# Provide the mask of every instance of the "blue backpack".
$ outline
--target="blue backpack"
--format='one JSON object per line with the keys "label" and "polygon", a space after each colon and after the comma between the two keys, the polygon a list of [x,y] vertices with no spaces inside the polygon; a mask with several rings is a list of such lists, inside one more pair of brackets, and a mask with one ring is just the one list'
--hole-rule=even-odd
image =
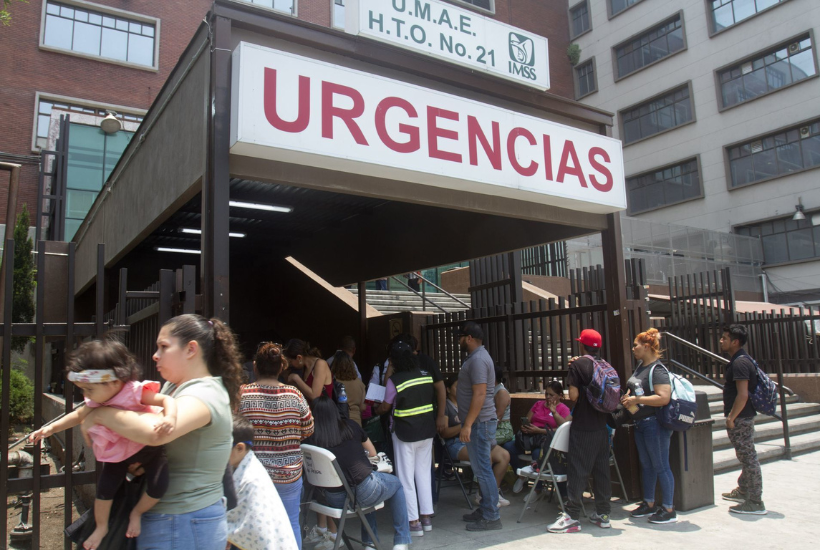
{"label": "blue backpack", "polygon": [[754,364],[757,374],[757,381],[755,389],[749,393],[749,398],[753,407],[758,413],[769,415],[774,415],[776,411],[778,393],[777,386],[759,366],[755,360],[750,356],[748,356]]}
{"label": "blue backpack", "polygon": [[692,383],[680,376],[671,372],[663,365],[659,363],[651,367],[649,375],[650,392],[654,393],[653,377],[654,369],[659,366],[668,372],[671,387],[670,400],[668,404],[657,409],[656,415],[661,425],[667,429],[674,431],[684,432],[693,426],[696,418],[697,405],[695,391]]}
{"label": "blue backpack", "polygon": [[585,355],[586,358],[590,359],[594,364],[591,382],[586,387],[585,392],[588,400],[592,407],[598,411],[607,414],[613,413],[616,409],[620,402],[620,380],[618,375],[614,368],[604,360],[590,355]]}

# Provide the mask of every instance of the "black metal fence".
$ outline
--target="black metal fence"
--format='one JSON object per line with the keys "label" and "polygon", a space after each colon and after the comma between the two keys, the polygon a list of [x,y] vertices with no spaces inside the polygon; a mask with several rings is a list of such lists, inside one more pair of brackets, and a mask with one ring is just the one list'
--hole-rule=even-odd
{"label": "black metal fence", "polygon": [[568,273],[568,262],[566,240],[529,248],[521,251],[521,265],[522,273],[529,275],[536,275],[558,277],[567,277]]}

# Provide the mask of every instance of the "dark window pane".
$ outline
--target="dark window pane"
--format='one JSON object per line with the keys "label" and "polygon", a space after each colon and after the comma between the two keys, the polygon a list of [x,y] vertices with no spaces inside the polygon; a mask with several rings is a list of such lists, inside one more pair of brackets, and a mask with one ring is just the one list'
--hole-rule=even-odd
{"label": "dark window pane", "polygon": [[624,123],[624,143],[630,143],[641,139],[640,126],[640,119],[629,121]]}
{"label": "dark window pane", "polygon": [[803,139],[801,143],[804,167],[820,166],[820,135],[816,135],[807,139]]}
{"label": "dark window pane", "polygon": [[767,67],[766,68],[766,76],[769,90],[777,89],[792,83],[792,81],[789,61],[784,60],[775,62]]}
{"label": "dark window pane", "polygon": [[800,260],[814,257],[814,247],[811,229],[802,229],[787,233],[788,238],[789,260]]}
{"label": "dark window pane", "polygon": [[722,87],[722,99],[724,108],[740,103],[746,99],[742,83],[742,79],[736,79],[726,82]]}
{"label": "dark window pane", "polygon": [[735,18],[735,22],[739,22],[747,18],[756,13],[755,0],[734,0],[733,2]]}
{"label": "dark window pane", "polygon": [[716,9],[713,13],[714,31],[716,32],[731,26],[734,24],[734,17],[731,3]]}
{"label": "dark window pane", "polygon": [[816,226],[813,228],[814,248],[814,253],[815,257],[820,257],[820,226]]}
{"label": "dark window pane", "polygon": [[754,172],[751,157],[742,157],[731,162],[732,186],[735,187],[747,184],[755,181]]}
{"label": "dark window pane", "polygon": [[618,76],[622,77],[650,64],[658,61],[683,48],[683,34],[679,17],[672,21],[647,30],[641,35],[624,44],[617,46],[615,50],[618,64]]}
{"label": "dark window pane", "polygon": [[779,234],[762,237],[763,250],[765,263],[770,264],[785,262],[789,260],[788,254],[786,234]]}
{"label": "dark window pane", "polygon": [[798,143],[792,143],[777,148],[778,170],[780,174],[785,174],[800,170],[803,168],[800,148]]}
{"label": "dark window pane", "polygon": [[752,156],[754,165],[755,180],[765,179],[772,176],[777,175],[777,170],[775,150],[773,149],[768,149],[755,154]]}
{"label": "dark window pane", "polygon": [[795,82],[816,74],[816,72],[812,50],[806,50],[790,57],[791,69],[792,78]]}

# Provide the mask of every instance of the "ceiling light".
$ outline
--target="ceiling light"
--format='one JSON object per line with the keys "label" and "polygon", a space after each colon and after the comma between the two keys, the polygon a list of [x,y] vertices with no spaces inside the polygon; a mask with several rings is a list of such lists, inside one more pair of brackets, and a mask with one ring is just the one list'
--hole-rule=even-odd
{"label": "ceiling light", "polygon": [[230,201],[229,204],[231,207],[252,209],[275,212],[290,213],[293,211],[293,207],[271,205],[237,201]]}
{"label": "ceiling light", "polygon": [[[182,233],[201,235],[201,230],[192,228],[181,228],[178,230]],[[242,238],[246,237],[246,233],[236,232],[230,232],[229,235],[231,237],[238,238]]]}
{"label": "ceiling light", "polygon": [[181,253],[190,254],[197,254],[197,255],[201,254],[201,250],[187,249],[176,248],[160,247],[156,247],[155,250],[161,252]]}
{"label": "ceiling light", "polygon": [[795,206],[796,211],[792,219],[794,221],[801,221],[806,219],[804,214],[803,211],[803,206],[801,202],[800,204],[796,205]]}

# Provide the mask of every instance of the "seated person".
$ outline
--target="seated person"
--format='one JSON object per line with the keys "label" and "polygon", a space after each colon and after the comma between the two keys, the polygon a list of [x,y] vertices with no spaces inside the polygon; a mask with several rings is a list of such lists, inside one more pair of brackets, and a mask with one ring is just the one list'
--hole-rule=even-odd
{"label": "seated person", "polygon": [[[447,394],[446,413],[448,420],[448,427],[440,432],[445,441],[445,446],[449,455],[453,461],[469,461],[467,445],[460,441],[461,422],[458,416],[458,407],[456,399],[458,379],[458,375],[450,375],[445,382]],[[494,474],[499,490],[499,507],[509,506],[510,502],[501,495],[500,486],[510,461],[510,454],[498,444],[491,448],[491,460]],[[476,494],[476,503],[480,502],[480,495]]]}

